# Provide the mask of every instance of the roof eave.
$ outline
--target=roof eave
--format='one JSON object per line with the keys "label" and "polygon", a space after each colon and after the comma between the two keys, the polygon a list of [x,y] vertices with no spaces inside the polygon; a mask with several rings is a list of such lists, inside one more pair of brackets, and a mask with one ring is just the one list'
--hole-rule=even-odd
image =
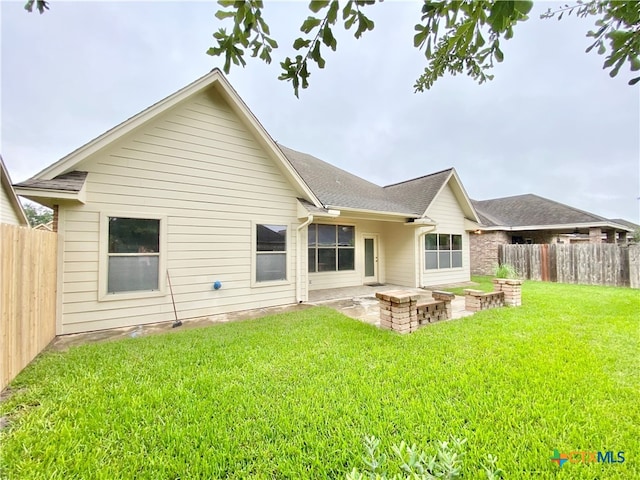
{"label": "roof eave", "polygon": [[16,193],[19,195],[46,206],[51,207],[56,204],[62,203],[69,204],[75,204],[82,205],[86,204],[86,184],[78,191],[60,190],[29,187],[16,187]]}
{"label": "roof eave", "polygon": [[298,187],[299,191],[305,195],[316,207],[322,207],[320,200],[296,170],[275,141],[242,99],[233,87],[220,72],[217,78],[217,85],[223,90],[230,102],[232,108],[239,116],[241,120],[246,119],[259,138],[259,142],[272,153],[292,183]]}
{"label": "roof eave", "polygon": [[210,85],[219,78],[220,74],[219,70],[215,69],[174,93],[166,97],[112,128],[70,153],[58,161],[34,175],[33,179],[50,179],[67,172],[84,159],[102,149],[115,139],[127,134],[144,123],[155,115],[167,109]]}
{"label": "roof eave", "polygon": [[422,217],[414,213],[398,212],[382,211],[367,209],[362,209],[349,207],[345,207],[336,205],[323,205],[327,209],[341,210],[342,216],[348,216],[349,213],[363,214],[367,214],[379,216],[402,218],[403,219],[411,218],[418,219]]}
{"label": "roof eave", "polygon": [[1,156],[0,157],[0,172],[1,182],[7,192],[10,201],[18,217],[21,224],[25,226],[30,226],[30,224],[23,207],[12,184],[10,176]]}
{"label": "roof eave", "polygon": [[507,225],[487,226],[479,225],[479,229],[483,231],[518,231],[541,230],[563,230],[579,228],[604,227],[613,228],[617,230],[623,230],[629,232],[633,232],[633,229],[622,225],[611,222],[588,222],[584,223],[553,224],[541,225],[505,226]]}
{"label": "roof eave", "polygon": [[266,130],[222,74],[220,70],[216,68],[207,74],[114,127],[87,143],[38,173],[32,178],[49,180],[57,176],[68,172],[85,159],[106,147],[113,141],[127,134],[141,126],[149,120],[188,98],[210,87],[215,85],[217,90],[224,95],[231,107],[258,137],[260,143],[270,152],[272,157],[278,161],[280,165],[294,185],[317,206],[321,206],[320,201],[294,169]]}

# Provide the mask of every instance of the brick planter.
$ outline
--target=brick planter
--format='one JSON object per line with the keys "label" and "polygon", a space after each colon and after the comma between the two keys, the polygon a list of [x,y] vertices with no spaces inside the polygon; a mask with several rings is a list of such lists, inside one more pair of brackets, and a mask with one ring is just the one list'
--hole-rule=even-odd
{"label": "brick planter", "polygon": [[433,291],[432,296],[433,300],[419,303],[417,305],[417,313],[419,326],[425,325],[431,323],[452,318],[452,302],[455,297],[452,293],[440,291]]}
{"label": "brick planter", "polygon": [[493,279],[494,287],[494,292],[504,292],[504,302],[505,306],[522,306],[521,293],[521,288],[523,281],[515,279],[506,279],[497,278]]}
{"label": "brick planter", "polygon": [[381,328],[391,329],[400,333],[409,333],[418,329],[418,321],[416,305],[419,295],[404,291],[396,291],[378,292],[375,296],[379,299],[380,307],[380,324]]}
{"label": "brick planter", "polygon": [[504,306],[504,293],[501,291],[488,292],[472,289],[465,289],[465,310],[475,312]]}

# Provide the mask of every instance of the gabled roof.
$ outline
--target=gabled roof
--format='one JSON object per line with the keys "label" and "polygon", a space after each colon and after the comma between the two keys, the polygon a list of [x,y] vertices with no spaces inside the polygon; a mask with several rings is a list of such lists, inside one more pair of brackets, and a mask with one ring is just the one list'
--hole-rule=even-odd
{"label": "gabled roof", "polygon": [[412,218],[425,218],[429,207],[445,185],[450,184],[467,218],[476,221],[477,217],[469,199],[454,169],[452,168],[396,184],[382,187],[330,164],[311,155],[294,150],[279,144],[281,149],[296,170],[313,191],[324,207],[329,208],[357,210],[402,215]]}
{"label": "gabled roof", "polygon": [[0,180],[1,186],[5,191],[10,202],[21,224],[24,225],[29,226],[29,222],[27,218],[21,203],[16,194],[13,188],[10,176],[2,158],[0,155]]}
{"label": "gabled roof", "polygon": [[[144,124],[175,105],[208,88],[215,88],[228,102],[231,108],[255,135],[258,141],[276,161],[287,178],[296,186],[302,197],[321,213],[326,215],[329,209],[340,209],[400,217],[426,219],[426,210],[447,183],[451,186],[467,218],[477,220],[475,212],[454,169],[449,169],[397,184],[381,187],[310,155],[276,144],[219,70],[215,69],[206,75],[111,129],[82,146],[28,180],[17,185],[19,193],[45,204],[54,204],[59,199],[84,203],[86,199],[84,186],[87,176],[86,172],[79,170],[81,162],[109,145],[114,141]],[[301,204],[309,212],[308,205]]]}
{"label": "gabled roof", "polygon": [[[258,141],[266,150],[297,189],[316,205],[320,207],[320,203],[309,188],[292,167],[274,141],[226,79],[219,69],[215,68],[212,71],[188,85],[114,127],[72,152],[55,163],[46,168],[24,183],[31,182],[31,186],[19,186],[34,197],[37,190],[57,190],[51,185],[61,185],[61,175],[64,180],[69,179],[63,175],[73,173],[81,162],[93,154],[101,150],[122,136],[140,127],[152,119],[183,101],[209,88],[215,88],[226,100],[231,108],[255,135]],[[54,182],[36,183],[36,181],[50,181],[57,180]]]}
{"label": "gabled roof", "polygon": [[471,200],[484,226],[491,227],[509,229],[529,229],[578,226],[602,226],[623,229],[627,228],[603,217],[539,196],[532,194],[524,194],[515,196],[478,201]]}
{"label": "gabled roof", "polygon": [[424,214],[450,176],[453,171],[453,167],[445,170],[402,182],[390,185],[384,187],[385,192],[392,198],[396,199],[409,207],[412,211]]}

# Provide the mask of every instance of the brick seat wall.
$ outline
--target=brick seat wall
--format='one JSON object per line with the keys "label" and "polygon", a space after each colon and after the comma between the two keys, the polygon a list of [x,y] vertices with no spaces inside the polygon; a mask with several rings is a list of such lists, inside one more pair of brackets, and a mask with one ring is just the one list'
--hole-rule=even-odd
{"label": "brick seat wall", "polygon": [[504,306],[504,292],[486,292],[470,289],[465,289],[465,310],[475,312]]}

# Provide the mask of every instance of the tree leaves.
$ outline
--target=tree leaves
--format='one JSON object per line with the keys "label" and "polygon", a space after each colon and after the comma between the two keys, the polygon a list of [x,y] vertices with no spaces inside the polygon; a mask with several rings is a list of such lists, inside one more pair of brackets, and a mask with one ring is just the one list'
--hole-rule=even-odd
{"label": "tree leaves", "polygon": [[49,10],[49,2],[44,0],[27,0],[24,7],[30,14],[33,10],[34,5],[35,3],[36,8],[40,14],[42,14],[47,10]]}
{"label": "tree leaves", "polygon": [[[637,71],[636,65],[640,65],[640,2],[628,1],[593,0],[585,3],[579,1],[574,5],[565,7],[556,11],[549,10],[540,18],[552,18],[557,14],[560,19],[563,13],[570,15],[575,12],[576,16],[583,17],[590,15],[603,15],[595,21],[596,31],[589,31],[586,36],[594,38],[594,42],[586,49],[587,53],[598,47],[597,54],[602,55],[607,52],[606,44],[608,39],[610,52],[603,63],[603,69],[611,68],[609,75],[614,78],[627,61],[631,71]],[[640,81],[640,77],[634,77],[627,84],[634,85]]]}
{"label": "tree leaves", "polygon": [[[414,47],[423,51],[427,62],[425,69],[414,85],[416,91],[423,91],[432,87],[436,81],[447,73],[453,75],[464,73],[481,84],[493,78],[488,72],[495,64],[505,60],[500,41],[512,38],[516,24],[527,20],[533,5],[533,1],[521,0],[512,1],[506,0],[424,0],[420,22],[415,25]],[[364,14],[363,8],[382,0],[348,0],[341,5],[339,0],[312,0],[309,4],[310,15],[302,23],[300,30],[304,35],[294,40],[292,48],[301,53],[293,58],[288,57],[281,63],[282,71],[280,79],[292,82],[295,95],[299,97],[299,88],[308,88],[310,72],[308,61],[313,61],[321,70],[326,64],[322,47],[337,50],[337,42],[333,29],[340,15],[345,30],[352,30],[356,39],[375,28],[374,22]],[[616,76],[627,61],[632,71],[640,71],[640,2],[624,2],[609,0],[576,0],[575,4],[562,7],[554,11],[550,9],[540,18],[548,18],[575,15],[579,17],[598,16],[595,30],[586,34],[594,40],[586,51],[596,50],[601,56],[609,52],[602,67],[610,70],[609,75]],[[219,44],[209,49],[208,54],[225,56],[225,73],[229,70],[231,63],[244,66],[244,49],[251,48],[251,55],[270,63],[272,50],[278,46],[270,37],[268,26],[262,18],[262,2],[255,0],[234,1],[220,0],[221,9],[215,15],[220,20],[233,20],[232,32],[221,29],[213,35]],[[630,80],[632,86],[640,81],[640,77]]]}
{"label": "tree leaves", "polygon": [[[505,56],[500,48],[500,38],[509,39],[513,37],[513,28],[517,23],[527,20],[533,4],[530,0],[423,0],[421,22],[415,25],[414,47],[424,51],[428,64],[414,86],[417,92],[430,88],[437,79],[448,73],[455,75],[463,71],[481,84],[494,77],[486,72],[493,67],[493,61],[502,62]],[[597,29],[586,34],[595,41],[585,50],[590,53],[596,46],[598,55],[610,54],[605,58],[603,69],[611,68],[610,76],[615,77],[627,61],[631,71],[640,71],[640,1],[592,0],[575,0],[576,4],[564,6],[556,10],[549,9],[539,17],[562,19],[563,15],[580,17],[599,16],[595,22]],[[245,66],[244,49],[251,49],[251,55],[270,64],[272,51],[279,47],[262,16],[263,2],[259,0],[218,0],[221,7],[214,15],[219,21],[233,21],[231,32],[222,27],[212,35],[218,44],[208,49],[206,54],[225,57],[223,70],[228,74],[232,64]],[[301,31],[310,37],[295,39],[293,49],[304,52],[293,59],[287,57],[281,64],[283,72],[278,78],[292,82],[295,95],[299,96],[299,87],[307,88],[309,74],[308,59],[313,60],[321,70],[327,64],[322,55],[321,44],[335,51],[338,44],[331,27],[336,24],[340,10],[340,0],[311,0],[308,8],[315,15],[326,9],[325,17],[310,16],[302,22]],[[354,38],[359,39],[366,32],[374,29],[375,23],[363,13],[362,8],[383,0],[347,0],[341,13],[345,30],[350,30],[355,26]],[[26,0],[24,9],[32,13],[34,6],[41,14],[50,8],[48,0]],[[640,83],[640,76],[629,80],[629,85]]]}
{"label": "tree leaves", "polygon": [[[494,66],[494,59],[497,63],[504,61],[504,55],[500,47],[500,38],[510,39],[513,35],[513,28],[518,22],[527,20],[527,14],[532,8],[532,1],[467,1],[451,2],[426,0],[422,10],[422,23],[415,25],[414,45],[420,49],[424,48],[425,56],[429,63],[414,85],[416,91],[423,91],[432,87],[436,80],[446,74],[456,75],[463,72],[480,83],[494,78],[486,72]],[[488,39],[490,46],[486,47]],[[444,32],[441,36],[438,31]]]}
{"label": "tree leaves", "polygon": [[228,74],[232,64],[245,66],[246,62],[243,57],[246,49],[251,49],[251,56],[259,58],[267,63],[272,62],[271,52],[278,47],[276,40],[270,37],[269,27],[262,17],[263,2],[258,0],[233,1],[225,0],[219,0],[218,3],[223,9],[218,10],[215,15],[219,20],[233,19],[233,28],[229,34],[226,29],[221,28],[212,35],[217,42],[217,45],[208,49],[207,54],[214,56],[224,55],[225,61],[223,69]]}
{"label": "tree leaves", "polygon": [[303,23],[300,29],[303,32],[308,34],[309,33],[315,28],[321,24],[323,20],[313,17],[309,16]]}
{"label": "tree leaves", "polygon": [[[288,57],[281,64],[283,71],[278,79],[291,81],[297,98],[299,94],[299,88],[308,88],[308,79],[310,75],[308,61],[312,60],[321,69],[325,68],[326,62],[322,53],[321,44],[333,51],[337,50],[337,40],[334,35],[332,28],[337,22],[341,4],[338,0],[324,1],[315,1],[310,2],[309,7],[310,11],[316,14],[326,9],[326,13],[324,17],[309,16],[302,24],[300,30],[305,34],[310,36],[306,38],[300,37],[294,40],[293,46],[296,51],[306,49],[305,55],[300,55],[293,59]],[[351,0],[346,2],[345,6],[342,11],[342,18],[345,30],[350,30],[354,25],[358,25],[354,36],[359,39],[365,31],[373,30],[375,23],[362,13],[361,7],[375,3],[375,0],[355,1]]]}

